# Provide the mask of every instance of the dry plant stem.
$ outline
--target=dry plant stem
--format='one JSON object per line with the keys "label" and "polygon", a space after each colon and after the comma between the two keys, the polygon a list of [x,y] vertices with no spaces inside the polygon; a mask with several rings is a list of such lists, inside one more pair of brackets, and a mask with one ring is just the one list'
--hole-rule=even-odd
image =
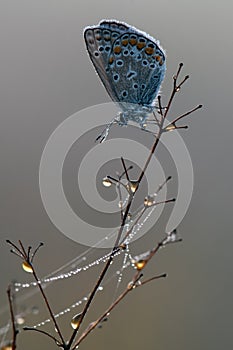
{"label": "dry plant stem", "polygon": [[[123,231],[125,225],[126,219],[128,215],[133,199],[138,188],[138,185],[134,193],[130,193],[129,199],[121,224],[117,238],[114,247],[110,256],[96,283],[86,304],[81,317],[79,324],[79,326],[74,330],[72,335],[68,344],[68,349],[70,348],[73,342],[84,318],[93,299],[97,290],[101,283],[113,259],[116,250],[119,244]],[[151,153],[153,151],[152,155],[154,152],[156,148],[156,146],[151,149]],[[139,177],[140,181],[143,177],[144,173],[143,171],[143,175]],[[155,142],[156,145],[158,144],[157,139],[158,141],[158,137]],[[147,158],[151,160],[151,157]]]}
{"label": "dry plant stem", "polygon": [[159,142],[161,136],[163,132],[163,127],[165,118],[166,118],[171,106],[173,100],[175,95],[179,90],[180,88],[188,78],[188,76],[186,76],[183,80],[178,86],[176,85],[177,79],[180,73],[181,69],[183,65],[184,64],[180,63],[178,70],[176,74],[173,78],[174,81],[173,85],[173,89],[167,106],[164,114],[163,115],[161,103],[161,98],[158,99],[159,103],[159,107],[162,118],[161,122],[159,125],[159,129],[158,134],[154,143],[152,147],[151,151],[142,171],[140,175],[138,180],[138,184],[140,183],[143,177],[152,157]]}
{"label": "dry plant stem", "polygon": [[37,331],[35,332],[41,333],[47,336],[53,340],[55,341],[53,342],[57,343],[55,344],[61,347],[62,345],[58,339],[57,339],[53,336],[45,331],[41,330],[31,327],[23,327],[23,330],[27,331],[28,330],[33,331]]}
{"label": "dry plant stem", "polygon": [[117,183],[115,184],[118,184],[125,188],[128,193],[128,191],[126,185],[122,182],[120,182],[122,181],[111,176],[107,176],[108,179],[113,181]]}
{"label": "dry plant stem", "polygon": [[113,259],[115,252],[118,247],[119,242],[124,228],[126,219],[130,208],[133,196],[133,194],[131,194],[124,215],[115,244],[110,256],[105,265],[96,283],[95,284],[93,289],[89,297],[82,313],[82,315],[79,322],[79,325],[73,332],[67,346],[67,349],[70,349],[73,342],[86,314],[93,299],[103,279],[106,274],[111,263]]}
{"label": "dry plant stem", "polygon": [[[19,240],[19,243],[21,247],[23,253],[25,257],[29,258],[29,255],[27,254],[23,244],[21,240]],[[29,248],[29,252],[30,254],[30,250]]]}
{"label": "dry plant stem", "polygon": [[[123,197],[122,199],[122,195],[121,186],[120,188],[119,184],[117,184],[116,187],[118,191],[118,194],[120,203],[122,203]],[[124,207],[120,206],[120,210],[121,222],[123,219],[124,214],[123,212],[123,208]]]}
{"label": "dry plant stem", "polygon": [[[109,258],[106,264],[94,286],[85,306],[79,323],[79,326],[74,330],[68,343],[67,349],[70,349],[73,342],[86,315],[87,312],[101,283],[106,274],[113,259],[115,251],[118,247],[123,231],[126,221],[128,215],[131,207],[132,202],[140,184],[145,174],[145,172],[156,149],[158,145],[161,136],[163,132],[163,127],[164,121],[167,115],[175,95],[179,90],[180,88],[188,78],[188,76],[185,77],[177,87],[176,83],[182,67],[184,65],[181,63],[176,74],[173,78],[174,81],[173,88],[166,110],[161,120],[157,137],[151,149],[150,153],[138,179],[138,183],[134,193],[130,193],[127,205],[121,223],[116,241]],[[162,113],[162,109],[160,106],[160,110]]]}
{"label": "dry plant stem", "polygon": [[125,162],[123,158],[124,157],[121,157],[121,161],[124,169],[124,172],[128,181],[129,183],[130,181],[127,168],[126,167]]}
{"label": "dry plant stem", "polygon": [[126,296],[129,292],[138,287],[140,287],[156,279],[166,277],[166,274],[162,274],[158,276],[155,276],[151,278],[146,280],[140,284],[137,284],[137,283],[143,275],[139,272],[137,272],[134,277],[132,282],[130,286],[128,285],[127,287],[122,293],[99,318],[95,321],[90,324],[82,334],[71,350],[73,350],[87,337],[90,332],[94,330],[99,323],[119,304]]}
{"label": "dry plant stem", "polygon": [[191,114],[197,110],[203,107],[201,106],[203,105],[199,105],[197,106],[191,110],[181,115],[173,120],[170,124],[174,124],[178,121]]}
{"label": "dry plant stem", "polygon": [[[183,65],[181,62],[176,74],[173,78],[173,88],[167,105],[164,111],[162,105],[160,95],[158,98],[160,120],[155,116],[158,126],[158,132],[155,140],[151,148],[149,155],[141,172],[138,178],[136,187],[133,193],[130,188],[128,191],[129,195],[127,204],[124,212],[121,208],[121,223],[116,240],[109,257],[92,290],[84,307],[79,325],[73,332],[67,344],[63,337],[47,298],[42,287],[41,282],[38,278],[33,266],[32,263],[33,258],[39,247],[36,250],[30,260],[31,247],[28,247],[27,253],[21,241],[19,241],[21,250],[9,241],[8,242],[17,250],[12,252],[25,260],[31,266],[33,274],[45,302],[51,318],[57,331],[61,341],[57,340],[55,337],[44,331],[36,329],[32,327],[24,327],[25,330],[33,330],[46,335],[55,341],[57,345],[65,350],[74,350],[87,336],[109,313],[130,291],[151,281],[165,276],[165,274],[159,276],[155,276],[144,281],[138,284],[139,280],[142,276],[141,271],[137,271],[132,281],[125,290],[95,322],[91,323],[81,335],[73,346],[72,345],[83,321],[95,296],[96,293],[112,262],[116,252],[120,249],[119,245],[128,237],[139,220],[147,208],[144,208],[137,219],[133,223],[131,228],[125,234],[123,238],[122,236],[131,206],[140,184],[144,176],[153,155],[158,145],[163,132],[165,132],[164,126],[164,122],[170,109],[171,105],[176,94],[188,78],[187,75],[177,86],[177,80]],[[13,339],[12,350],[16,350],[16,339],[17,331],[15,324],[10,288],[7,290],[10,307],[13,331]],[[146,259],[144,267],[163,245],[167,245],[165,244],[167,237],[153,248]],[[174,119],[171,124],[174,124],[179,120],[192,113],[203,106],[200,105]],[[130,181],[128,173],[123,157],[121,159],[125,175],[129,183]],[[121,181],[121,177],[117,180],[113,178],[112,179],[127,189],[125,185]],[[170,199],[164,202],[169,202],[174,201],[174,199]],[[177,240],[169,243],[174,243],[181,240]],[[119,193],[121,197],[121,193],[119,189]],[[153,205],[159,204],[158,202]]]}
{"label": "dry plant stem", "polygon": [[11,319],[12,327],[12,344],[11,346],[12,350],[15,350],[16,348],[16,340],[18,332],[18,330],[16,328],[14,313],[13,306],[12,297],[12,293],[11,286],[9,286],[7,290],[8,299],[10,310]]}
{"label": "dry plant stem", "polygon": [[134,228],[137,224],[145,212],[146,211],[146,207],[145,209],[144,207],[140,214],[137,218],[136,220],[130,229],[126,232],[124,237],[120,240],[119,245],[123,244],[128,236],[130,235]]}
{"label": "dry plant stem", "polygon": [[30,264],[32,268],[33,275],[37,283],[46,305],[49,312],[51,318],[53,322],[57,332],[61,340],[62,344],[65,344],[65,341],[60,330],[60,329],[54,316],[54,314],[51,308],[47,298],[41,285],[41,283],[35,271],[34,267]]}
{"label": "dry plant stem", "polygon": [[[138,280],[142,277],[141,271],[137,271],[132,280],[131,287],[130,289],[127,285],[127,288],[123,292],[111,305],[98,319],[90,324],[82,334],[75,344],[70,350],[74,350],[87,336],[98,324],[102,319],[108,315],[131,290],[137,287],[139,287],[154,280],[162,277],[166,277],[166,274],[158,275],[160,276],[155,276],[144,281],[140,284],[136,284]],[[157,244],[151,251],[146,260],[146,262],[143,269],[144,269],[147,264],[153,257],[164,244],[165,240],[167,239],[165,238]],[[172,243],[180,242],[182,240],[178,240],[173,242]]]}
{"label": "dry plant stem", "polygon": [[[123,244],[129,235],[130,235],[134,228],[137,224],[141,218],[148,208],[147,207],[144,207],[139,215],[130,229],[126,232],[124,237],[123,237],[119,243],[119,245]],[[157,202],[153,204],[149,207],[150,208],[157,205],[161,204],[174,202],[175,200],[173,197],[172,199],[164,200],[166,201]]]}

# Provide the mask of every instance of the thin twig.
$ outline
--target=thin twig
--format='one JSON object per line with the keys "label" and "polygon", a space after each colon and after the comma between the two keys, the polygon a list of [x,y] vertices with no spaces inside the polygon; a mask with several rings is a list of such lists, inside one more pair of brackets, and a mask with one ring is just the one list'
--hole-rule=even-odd
{"label": "thin twig", "polygon": [[160,115],[163,116],[163,110],[161,101],[161,97],[159,94],[158,99],[158,103],[159,107]]}
{"label": "thin twig", "polygon": [[153,280],[161,278],[166,277],[166,274],[162,274],[158,276],[155,276],[145,281],[147,283],[143,283],[137,284],[137,283],[142,276],[141,272],[137,272],[134,277],[132,282],[128,284],[127,288],[121,293],[121,294],[110,306],[98,319],[90,324],[82,334],[71,350],[74,350],[87,336],[90,332],[94,330],[99,323],[107,316],[108,316],[111,311],[125,298],[127,294],[133,290],[138,287],[140,287],[149,282]]}
{"label": "thin twig", "polygon": [[132,200],[134,194],[131,194],[124,215],[118,234],[114,247],[111,252],[111,254],[94,286],[86,303],[80,319],[78,327],[74,330],[71,336],[66,349],[70,349],[73,342],[84,319],[91,304],[98,289],[110,266],[114,256],[116,250],[119,244],[120,238],[122,234],[125,225],[126,219],[128,215]]}
{"label": "thin twig", "polygon": [[170,124],[174,124],[173,125],[178,121],[183,118],[191,114],[197,110],[203,107],[201,106],[203,105],[199,105],[197,106],[191,110],[181,115],[173,120]]}
{"label": "thin twig", "polygon": [[121,161],[124,169],[124,172],[128,181],[129,183],[130,181],[128,173],[125,162],[123,157],[121,157]]}
{"label": "thin twig", "polygon": [[[124,214],[119,230],[118,235],[110,256],[106,264],[94,286],[85,306],[78,326],[73,332],[70,339],[68,343],[68,349],[70,348],[77,334],[82,323],[98,289],[104,277],[108,270],[113,258],[116,247],[117,248],[121,238],[126,221],[133,201],[136,193],[141,182],[144,176],[145,172],[156,149],[158,145],[161,136],[163,132],[163,127],[164,121],[167,115],[174,97],[177,92],[177,87],[176,82],[180,72],[183,64],[181,63],[176,74],[174,78],[174,86],[166,109],[160,124],[159,126],[159,130],[154,143],[152,146],[150,153],[138,179],[137,184],[135,191],[130,193],[127,205]],[[179,90],[181,86],[189,77],[185,77],[183,81],[179,85]]]}
{"label": "thin twig", "polygon": [[18,332],[17,327],[16,329],[16,324],[15,320],[13,304],[12,297],[12,290],[10,285],[7,290],[8,299],[10,310],[11,319],[12,329],[12,343],[11,348],[12,346],[12,350],[15,350],[16,348],[16,340]]}
{"label": "thin twig", "polygon": [[[18,256],[22,257],[20,258],[24,258],[24,257],[22,253],[18,247],[8,239],[5,241],[10,245],[14,247],[15,249],[19,254]],[[15,251],[11,250],[11,252],[17,255]]]}
{"label": "thin twig", "polygon": [[55,344],[61,347],[62,345],[59,341],[58,339],[57,339],[53,336],[45,331],[41,330],[38,329],[33,327],[28,327],[26,326],[22,328],[24,329],[22,330],[27,331],[33,331],[41,333],[47,336],[53,340],[55,341],[53,342],[57,343]]}
{"label": "thin twig", "polygon": [[35,279],[37,283],[38,287],[39,288],[46,305],[49,312],[51,318],[54,324],[56,330],[59,335],[63,345],[65,344],[65,341],[62,334],[57,322],[48,300],[43,289],[40,281],[33,266],[34,265],[31,265],[32,269],[32,272]]}
{"label": "thin twig", "polygon": [[[151,281],[162,277],[166,277],[166,274],[164,274],[150,278],[142,283],[137,285],[136,283],[141,275],[141,271],[137,271],[135,275],[129,289],[129,284],[128,287],[123,292],[112,304],[96,321],[91,323],[83,333],[72,348],[72,350],[74,350],[87,336],[98,324],[104,317],[108,316],[108,315],[112,310],[129,292],[130,291],[136,287],[142,286],[143,285]],[[145,260],[145,263],[143,269],[146,265],[164,244],[165,240],[166,241],[167,237],[166,237],[158,243],[150,252]],[[181,240],[177,240],[176,242],[180,241]]]}

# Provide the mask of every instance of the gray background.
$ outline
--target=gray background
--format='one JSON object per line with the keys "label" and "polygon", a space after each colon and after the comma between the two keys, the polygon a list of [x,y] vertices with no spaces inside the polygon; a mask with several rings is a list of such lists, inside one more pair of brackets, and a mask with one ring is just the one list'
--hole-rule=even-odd
{"label": "gray background", "polygon": [[[161,272],[168,272],[168,278],[136,291],[113,312],[109,321],[101,330],[96,330],[83,344],[82,349],[127,349],[205,349],[229,349],[233,346],[232,325],[232,294],[233,290],[232,275],[232,158],[232,112],[230,107],[232,100],[232,1],[138,1],[134,0],[100,1],[23,1],[1,0],[0,5],[0,91],[1,125],[0,129],[1,155],[1,250],[0,259],[1,273],[0,326],[4,325],[8,319],[5,290],[11,280],[26,281],[26,277],[15,257],[10,255],[5,239],[16,241],[21,238],[25,244],[37,245],[40,240],[46,244],[37,258],[39,275],[46,275],[82,252],[85,248],[69,240],[56,229],[50,221],[43,207],[39,193],[38,174],[40,158],[45,144],[53,130],[70,115],[83,108],[109,100],[91,65],[83,43],[82,32],[86,25],[96,24],[103,18],[115,18],[133,25],[149,33],[160,40],[167,53],[167,72],[162,91],[164,96],[168,95],[171,84],[170,79],[180,61],[185,63],[184,73],[192,76],[177,100],[173,110],[178,113],[203,102],[204,108],[189,120],[190,129],[182,134],[191,155],[195,174],[195,184],[193,198],[189,211],[178,230],[185,241],[180,245],[171,246],[162,251],[149,271],[149,275]],[[82,296],[97,276],[98,269],[93,269],[88,275],[50,286],[47,291],[56,313]],[[55,349],[55,345],[39,334],[22,333],[19,338],[18,349]],[[39,315],[27,318],[27,324],[33,324],[47,317],[38,294],[17,306],[37,305],[40,309]],[[154,242],[154,236],[148,235],[145,240],[135,244],[135,252],[148,247]],[[59,320],[67,337],[70,333],[69,315]],[[90,320],[94,318],[105,304],[97,297],[97,304],[92,309]],[[111,301],[112,287],[107,286],[104,299],[106,303]],[[101,252],[92,252],[97,256]]]}

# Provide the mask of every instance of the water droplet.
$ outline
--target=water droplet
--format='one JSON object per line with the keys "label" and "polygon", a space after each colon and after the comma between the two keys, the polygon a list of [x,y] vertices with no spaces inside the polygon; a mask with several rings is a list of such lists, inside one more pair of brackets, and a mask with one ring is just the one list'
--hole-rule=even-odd
{"label": "water droplet", "polygon": [[147,260],[146,260],[141,259],[137,261],[133,260],[132,262],[138,271],[142,270],[145,266],[147,262]]}
{"label": "water droplet", "polygon": [[103,289],[102,285],[101,287],[100,285],[98,288],[99,291],[102,291]]}
{"label": "water droplet", "polygon": [[123,202],[121,201],[119,201],[118,206],[121,210],[123,206]]}
{"label": "water droplet", "polygon": [[120,244],[119,246],[122,250],[126,250],[127,246],[125,243]]}
{"label": "water droplet", "polygon": [[165,240],[163,241],[163,245],[166,245],[167,243],[176,242],[177,240],[177,231],[175,228],[174,230],[168,233],[167,232],[167,236]]}
{"label": "water droplet", "polygon": [[82,314],[83,313],[80,313],[76,315],[72,318],[71,323],[71,325],[73,329],[77,329],[80,323],[81,318]]}
{"label": "water droplet", "polygon": [[128,190],[132,193],[136,193],[135,192],[138,186],[138,181],[130,181],[127,185]]}
{"label": "water droplet", "polygon": [[18,315],[16,317],[16,323],[19,325],[21,325],[25,323],[25,319],[22,317],[24,316]]}
{"label": "water droplet", "polygon": [[145,207],[149,207],[155,204],[155,200],[154,196],[147,196],[146,198],[145,196],[144,203]]}
{"label": "water droplet", "polygon": [[171,131],[177,128],[176,127],[174,124],[169,124],[165,129],[165,131]]}
{"label": "water droplet", "polygon": [[132,218],[132,214],[130,213],[128,213],[127,218],[127,219],[129,222]]}
{"label": "water droplet", "polygon": [[127,289],[130,290],[136,288],[136,287],[133,281],[130,281],[127,286]]}
{"label": "water droplet", "polygon": [[110,187],[112,185],[112,181],[107,177],[106,177],[104,178],[103,178],[102,182],[103,186],[108,187]]}
{"label": "water droplet", "polygon": [[32,273],[33,271],[32,267],[28,262],[24,261],[22,264],[22,266],[23,270],[29,273]]}

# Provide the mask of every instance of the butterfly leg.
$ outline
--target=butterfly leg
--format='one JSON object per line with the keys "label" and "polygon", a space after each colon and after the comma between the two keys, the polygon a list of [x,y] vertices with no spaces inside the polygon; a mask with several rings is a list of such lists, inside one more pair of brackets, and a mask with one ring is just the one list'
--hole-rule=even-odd
{"label": "butterfly leg", "polygon": [[109,131],[111,127],[113,124],[117,124],[119,122],[119,118],[118,116],[116,117],[109,123],[108,123],[102,132],[96,139],[95,141],[99,141],[101,143],[105,141],[109,133]]}
{"label": "butterfly leg", "polygon": [[117,122],[119,126],[127,126],[129,118],[126,114],[127,113],[124,113],[120,112],[118,116]]}

